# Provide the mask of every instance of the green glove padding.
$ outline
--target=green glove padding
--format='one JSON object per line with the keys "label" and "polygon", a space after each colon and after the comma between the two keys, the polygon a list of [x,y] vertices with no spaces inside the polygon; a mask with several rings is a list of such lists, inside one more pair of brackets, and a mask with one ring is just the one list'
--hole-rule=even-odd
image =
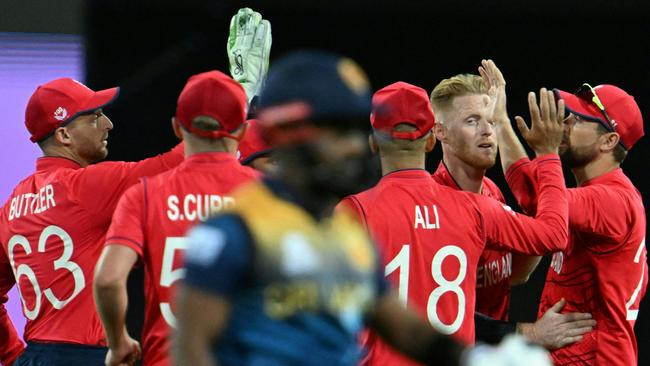
{"label": "green glove padding", "polygon": [[262,18],[261,14],[249,8],[242,8],[231,19],[229,35],[227,43],[227,51],[229,59],[231,76],[243,86],[250,103],[254,96],[259,95],[268,72],[270,51],[272,40],[270,22]]}

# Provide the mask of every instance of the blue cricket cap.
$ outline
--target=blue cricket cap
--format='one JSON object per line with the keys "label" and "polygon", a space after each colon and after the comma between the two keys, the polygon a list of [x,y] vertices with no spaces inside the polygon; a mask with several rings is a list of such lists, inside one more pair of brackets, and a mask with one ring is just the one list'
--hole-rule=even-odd
{"label": "blue cricket cap", "polygon": [[258,117],[266,126],[308,120],[317,124],[326,124],[344,128],[365,128],[371,111],[371,91],[369,82],[365,73],[357,63],[351,59],[329,52],[314,50],[301,50],[290,53],[272,64],[265,86],[261,94]]}

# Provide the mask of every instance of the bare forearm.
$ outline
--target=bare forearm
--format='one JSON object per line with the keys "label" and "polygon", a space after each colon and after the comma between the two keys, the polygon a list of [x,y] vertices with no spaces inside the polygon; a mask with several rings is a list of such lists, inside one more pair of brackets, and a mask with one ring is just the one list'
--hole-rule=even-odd
{"label": "bare forearm", "polygon": [[532,256],[521,254],[512,254],[512,275],[511,277],[512,285],[519,285],[523,284],[527,282],[530,276],[538,265],[542,257],[540,256]]}
{"label": "bare forearm", "polygon": [[383,338],[386,342],[405,355],[413,359],[426,364],[447,365],[458,365],[464,347],[452,339],[437,332],[425,321],[419,318],[413,311],[403,308],[395,295],[385,295],[378,302],[374,312],[369,317],[368,322],[369,326]]}
{"label": "bare forearm", "polygon": [[94,291],[96,306],[102,322],[106,335],[109,347],[117,345],[126,332],[125,324],[125,320],[128,303],[128,297],[125,284],[119,283],[105,284],[95,283]]}
{"label": "bare forearm", "polygon": [[511,124],[510,120],[506,120],[498,123],[496,128],[499,147],[499,153],[503,171],[505,173],[512,164],[524,157],[528,157],[526,151],[517,136]]}

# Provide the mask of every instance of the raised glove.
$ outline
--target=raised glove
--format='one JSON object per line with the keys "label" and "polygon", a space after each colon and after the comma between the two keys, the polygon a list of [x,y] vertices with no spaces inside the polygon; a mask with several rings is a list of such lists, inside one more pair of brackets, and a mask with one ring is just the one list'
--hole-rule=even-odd
{"label": "raised glove", "polygon": [[229,59],[231,76],[240,83],[246,92],[249,104],[255,96],[259,95],[265,80],[268,71],[270,51],[272,42],[270,21],[262,19],[261,14],[249,8],[242,8],[231,19],[229,35],[227,43],[227,51]]}

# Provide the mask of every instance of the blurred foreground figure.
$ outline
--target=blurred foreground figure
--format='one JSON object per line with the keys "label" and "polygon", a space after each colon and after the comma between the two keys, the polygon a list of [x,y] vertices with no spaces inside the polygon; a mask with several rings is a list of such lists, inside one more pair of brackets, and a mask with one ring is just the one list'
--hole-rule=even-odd
{"label": "blurred foreground figure", "polygon": [[361,69],[351,60],[327,53],[314,51],[295,53],[277,62],[271,70],[261,100],[259,116],[274,147],[277,161],[276,179],[247,185],[235,193],[237,208],[191,230],[186,258],[186,278],[182,281],[178,302],[178,327],[174,339],[177,365],[356,365],[361,355],[356,341],[358,333],[365,323],[374,328],[398,349],[423,362],[435,362],[440,365],[458,365],[463,347],[448,338],[440,335],[401,306],[397,298],[388,292],[377,255],[363,228],[349,215],[332,215],[332,209],[340,198],[367,185],[363,166],[367,164],[363,130],[370,108],[370,92],[367,80]]}

